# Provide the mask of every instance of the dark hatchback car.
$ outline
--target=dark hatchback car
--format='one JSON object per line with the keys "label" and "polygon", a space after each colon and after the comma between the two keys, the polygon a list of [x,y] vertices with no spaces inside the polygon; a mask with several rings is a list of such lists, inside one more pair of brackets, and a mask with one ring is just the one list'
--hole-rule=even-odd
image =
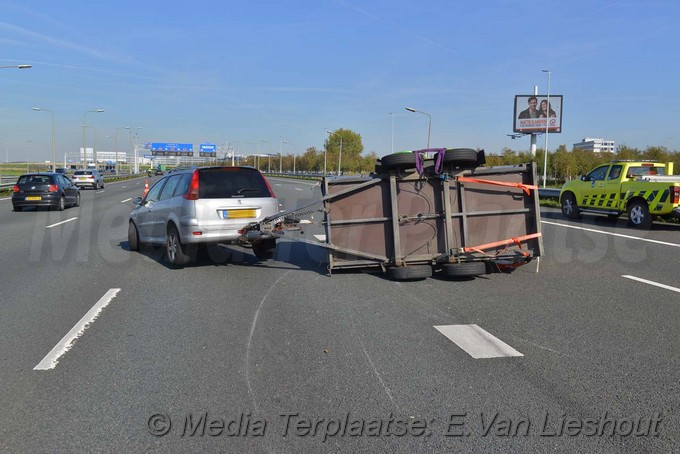
{"label": "dark hatchback car", "polygon": [[58,173],[31,173],[20,176],[17,182],[13,187],[12,202],[14,211],[21,211],[26,207],[44,207],[55,208],[60,211],[64,210],[66,206],[80,206],[80,193],[79,188],[72,183],[69,179],[62,174]]}

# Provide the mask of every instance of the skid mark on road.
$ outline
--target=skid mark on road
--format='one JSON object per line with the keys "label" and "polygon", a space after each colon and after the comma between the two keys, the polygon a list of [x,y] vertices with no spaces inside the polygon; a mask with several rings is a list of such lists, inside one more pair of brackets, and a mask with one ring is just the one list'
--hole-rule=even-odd
{"label": "skid mark on road", "polygon": [[270,287],[259,304],[255,312],[247,342],[245,360],[246,382],[249,395],[250,395],[256,412],[258,409],[257,401],[256,399],[251,385],[250,374],[250,353],[255,329],[258,321],[259,315],[264,303],[281,280],[294,270],[289,270],[278,278]]}

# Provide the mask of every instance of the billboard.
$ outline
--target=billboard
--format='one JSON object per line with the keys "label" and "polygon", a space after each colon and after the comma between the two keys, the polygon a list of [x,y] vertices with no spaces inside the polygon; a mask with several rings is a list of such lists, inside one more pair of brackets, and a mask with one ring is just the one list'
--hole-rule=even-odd
{"label": "billboard", "polygon": [[513,124],[513,131],[519,133],[541,133],[546,131],[546,121],[548,121],[548,132],[553,133],[562,133],[562,115],[563,95],[550,95],[548,101],[548,96],[544,95],[516,95],[515,98]]}
{"label": "billboard", "polygon": [[171,143],[151,143],[150,148],[153,156],[168,156],[172,157],[181,156],[185,156],[194,157],[193,144]]}

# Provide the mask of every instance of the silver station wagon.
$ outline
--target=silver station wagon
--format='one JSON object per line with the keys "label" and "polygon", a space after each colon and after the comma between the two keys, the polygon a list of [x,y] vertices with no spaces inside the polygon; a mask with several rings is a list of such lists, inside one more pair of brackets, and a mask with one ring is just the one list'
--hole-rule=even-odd
{"label": "silver station wagon", "polygon": [[[181,266],[192,260],[199,246],[222,243],[233,244],[243,241],[239,231],[251,222],[256,222],[279,212],[279,204],[268,182],[257,169],[246,167],[202,167],[174,172],[165,176],[153,185],[144,197],[137,197],[132,201],[135,205],[129,219],[128,239],[130,250],[137,251],[145,244],[165,245],[167,259],[171,264]],[[263,235],[252,242],[253,253],[260,259],[267,259],[273,256],[276,246],[276,238]]]}

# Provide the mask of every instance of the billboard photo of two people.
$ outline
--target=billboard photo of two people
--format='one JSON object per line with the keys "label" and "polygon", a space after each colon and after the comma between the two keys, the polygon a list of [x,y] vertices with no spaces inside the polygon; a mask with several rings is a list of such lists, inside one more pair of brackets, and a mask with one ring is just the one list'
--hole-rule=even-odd
{"label": "billboard photo of two people", "polygon": [[553,133],[560,133],[562,126],[562,95],[550,95],[549,98],[545,95],[515,95],[513,131],[520,133],[538,133],[546,131],[546,122],[548,122],[548,132]]}

